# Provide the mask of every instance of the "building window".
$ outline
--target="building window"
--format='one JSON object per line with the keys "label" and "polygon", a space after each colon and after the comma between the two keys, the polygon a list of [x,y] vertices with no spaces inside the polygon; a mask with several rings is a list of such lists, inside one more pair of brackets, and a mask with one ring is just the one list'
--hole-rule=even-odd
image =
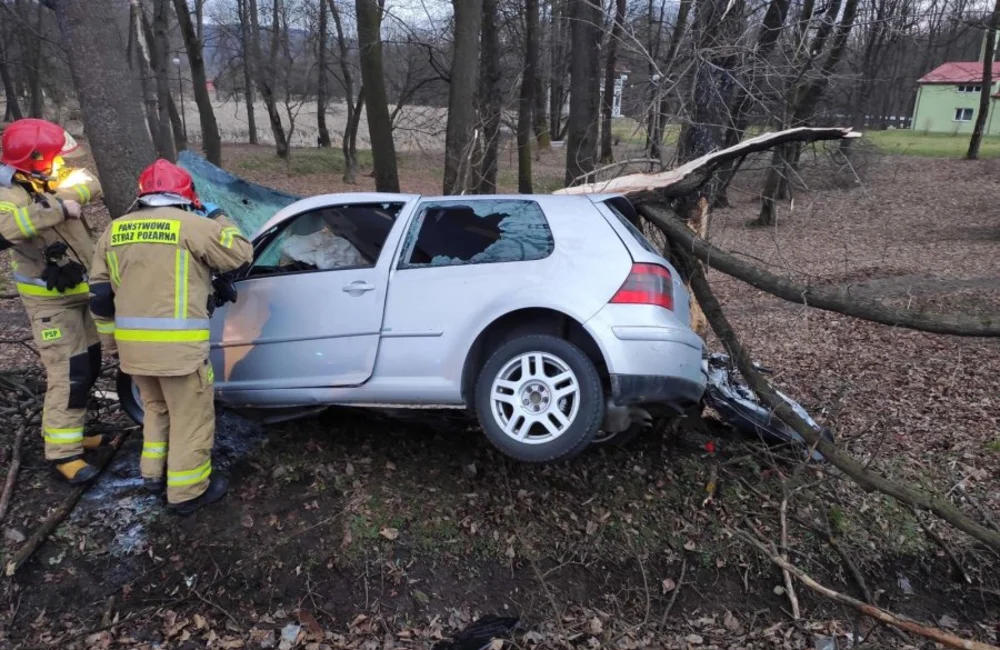
{"label": "building window", "polygon": [[965,93],[980,93],[982,89],[982,85],[959,85],[957,88],[958,92]]}
{"label": "building window", "polygon": [[973,117],[973,108],[955,108],[955,114],[954,121],[959,122],[965,122],[972,121]]}

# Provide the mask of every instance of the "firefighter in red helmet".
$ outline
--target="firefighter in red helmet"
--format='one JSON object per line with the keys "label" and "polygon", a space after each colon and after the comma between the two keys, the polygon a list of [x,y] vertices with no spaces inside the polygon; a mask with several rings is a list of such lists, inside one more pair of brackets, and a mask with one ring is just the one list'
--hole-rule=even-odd
{"label": "firefighter in red helmet", "polygon": [[98,181],[81,170],[73,171],[64,166],[64,159],[78,152],[74,139],[58,125],[39,119],[16,120],[4,130],[0,144],[0,250],[10,249],[14,281],[30,320],[35,344],[46,369],[47,385],[42,422],[46,459],[52,463],[59,478],[76,485],[93,479],[99,471],[84,459],[84,450],[96,448],[105,441],[102,436],[84,434],[87,400],[101,369],[101,348],[94,322],[89,314],[87,268],[92,258],[93,242],[81,215],[81,205],[97,199],[102,192]]}
{"label": "firefighter in red helmet", "polygon": [[[157,160],[141,174],[135,210],[114,221],[98,241],[91,278],[91,311],[106,342],[117,347],[122,370],[133,375],[144,405],[144,440],[139,467],[148,490],[160,491],[164,486],[171,511],[184,516],[223,497],[229,487],[225,479],[212,470],[211,456],[215,426],[213,371],[209,361],[209,318],[221,286],[212,275],[229,273],[251,263],[252,245],[222,212],[201,204],[188,172],[164,160]],[[234,290],[226,299],[235,300]]]}

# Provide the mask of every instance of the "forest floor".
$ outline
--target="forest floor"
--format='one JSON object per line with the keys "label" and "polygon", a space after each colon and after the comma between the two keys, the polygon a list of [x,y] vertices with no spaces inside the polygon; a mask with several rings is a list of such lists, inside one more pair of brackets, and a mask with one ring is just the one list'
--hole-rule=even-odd
{"label": "forest floor", "polygon": [[[849,557],[877,604],[967,636],[996,644],[1000,631],[1000,580],[996,558],[945,527],[851,484],[829,468],[793,463],[759,444],[737,439],[707,413],[705,422],[672,435],[650,435],[626,448],[592,449],[568,464],[536,468],[503,459],[477,432],[389,423],[360,412],[332,410],[316,418],[263,428],[228,414],[220,417],[216,463],[231,475],[233,489],[226,501],[180,521],[136,488],[140,436],[134,430],[113,464],[32,560],[0,585],[0,648],[426,648],[483,613],[522,617],[518,648],[847,648],[864,638],[869,647],[926,647],[920,640],[894,634],[797,586],[803,617],[793,622],[781,572],[733,534],[739,529],[778,543],[783,499],[787,500],[788,556],[818,580],[844,593],[862,594],[843,557]],[[878,326],[781,302],[715,272],[709,277],[730,319],[757,360],[777,371],[773,381],[836,432],[839,444],[873,468],[951,499],[978,518],[1000,517],[1000,343],[938,336]],[[859,165],[860,182],[820,156],[806,161],[794,202],[782,207],[777,228],[752,229],[760,172],[748,168],[729,191],[732,207],[715,211],[710,236],[715,243],[801,281],[852,286],[852,291],[914,309],[1000,312],[1000,213],[995,185],[1000,163],[873,155]],[[267,148],[226,147],[226,167],[252,180],[301,194],[344,190],[334,153],[298,150],[290,166],[275,161]],[[11,511],[0,525],[0,557],[5,562],[69,492],[46,475],[39,436],[31,430]],[[441,161],[424,153],[402,155],[400,172],[404,191],[438,193]],[[18,300],[0,300],[0,339],[17,340],[28,332]],[[536,191],[547,191],[561,180],[563,152],[544,153],[535,165]],[[32,363],[29,350],[4,344],[5,366]],[[505,152],[500,189],[515,190],[516,176]],[[124,417],[105,407],[102,426],[129,429]],[[13,430],[0,431],[0,460],[6,467]],[[706,504],[706,486],[717,475],[719,489]],[[362,172],[354,191],[374,188]],[[703,449],[709,439],[718,445],[715,458]]]}

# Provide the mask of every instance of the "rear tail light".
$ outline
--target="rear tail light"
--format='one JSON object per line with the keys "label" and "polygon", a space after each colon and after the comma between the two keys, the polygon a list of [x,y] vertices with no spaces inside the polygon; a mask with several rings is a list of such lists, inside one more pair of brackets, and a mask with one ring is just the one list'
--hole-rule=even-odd
{"label": "rear tail light", "polygon": [[639,304],[656,305],[673,311],[672,279],[669,271],[664,267],[654,264],[640,264],[634,264],[628,277],[610,302],[614,304]]}

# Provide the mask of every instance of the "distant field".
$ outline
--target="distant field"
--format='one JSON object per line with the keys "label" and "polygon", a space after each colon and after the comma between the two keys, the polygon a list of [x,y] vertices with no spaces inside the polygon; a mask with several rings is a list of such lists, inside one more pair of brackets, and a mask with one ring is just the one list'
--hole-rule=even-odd
{"label": "distant field", "polygon": [[[968,148],[970,135],[929,134],[900,129],[884,131],[864,131],[864,138],[870,141],[884,153],[889,154],[916,156],[960,158],[964,156]],[[1000,158],[1000,136],[984,137],[981,147],[981,158]]]}

